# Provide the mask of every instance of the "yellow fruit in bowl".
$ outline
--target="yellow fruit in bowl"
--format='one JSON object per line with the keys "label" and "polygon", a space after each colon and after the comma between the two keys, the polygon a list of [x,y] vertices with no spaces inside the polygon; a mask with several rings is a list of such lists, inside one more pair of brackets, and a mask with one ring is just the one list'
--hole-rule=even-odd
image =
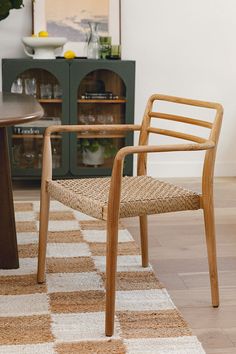
{"label": "yellow fruit in bowl", "polygon": [[47,31],[40,31],[38,34],[39,37],[48,37],[49,35]]}
{"label": "yellow fruit in bowl", "polygon": [[76,55],[74,51],[70,50],[66,51],[64,54],[64,58],[68,59],[72,59],[75,58]]}

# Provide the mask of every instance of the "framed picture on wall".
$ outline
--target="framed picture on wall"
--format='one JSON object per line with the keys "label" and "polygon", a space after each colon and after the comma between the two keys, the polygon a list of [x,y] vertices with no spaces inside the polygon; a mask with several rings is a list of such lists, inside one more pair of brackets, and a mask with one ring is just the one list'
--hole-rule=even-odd
{"label": "framed picture on wall", "polygon": [[108,35],[112,37],[112,44],[120,44],[120,0],[33,0],[33,30],[35,34],[41,31],[48,31],[49,35],[55,37],[66,37],[68,41],[64,47],[64,51],[69,50],[74,50],[77,56],[86,56],[87,50],[87,45],[89,33],[89,23],[96,21],[99,35],[104,36]]}

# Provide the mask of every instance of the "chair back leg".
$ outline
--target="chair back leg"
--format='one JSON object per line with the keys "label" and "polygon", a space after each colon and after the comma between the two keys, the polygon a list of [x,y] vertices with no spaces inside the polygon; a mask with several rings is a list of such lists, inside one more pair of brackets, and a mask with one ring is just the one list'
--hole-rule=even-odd
{"label": "chair back leg", "polygon": [[217,264],[216,251],[215,228],[214,212],[213,201],[210,197],[208,201],[203,207],[205,227],[205,229],[207,249],[208,257],[209,271],[211,288],[212,300],[212,306],[214,307],[218,307],[219,305],[219,296],[218,279]]}
{"label": "chair back leg", "polygon": [[43,283],[45,280],[45,275],[46,255],[47,241],[48,227],[49,215],[50,197],[45,188],[44,187],[41,191],[40,210],[40,219],[39,238],[38,259],[38,268],[37,279],[38,283]]}
{"label": "chair back leg", "polygon": [[116,279],[117,260],[118,238],[118,225],[119,219],[117,214],[115,218],[111,218],[108,213],[107,226],[107,236],[106,271],[106,315],[105,332],[106,336],[112,336],[114,331],[115,306]]}
{"label": "chair back leg", "polygon": [[142,267],[148,267],[149,262],[148,251],[148,232],[147,215],[144,215],[139,217],[140,227],[141,248],[142,260]]}

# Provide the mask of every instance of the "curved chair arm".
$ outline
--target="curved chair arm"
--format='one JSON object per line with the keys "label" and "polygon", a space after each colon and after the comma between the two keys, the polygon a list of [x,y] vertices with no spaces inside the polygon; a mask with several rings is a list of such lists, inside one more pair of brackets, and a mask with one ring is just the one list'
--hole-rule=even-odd
{"label": "curved chair arm", "polygon": [[165,152],[189,151],[194,151],[207,150],[211,149],[215,147],[215,143],[213,141],[207,140],[202,143],[182,144],[160,145],[159,146],[155,145],[148,145],[130,146],[124,147],[119,150],[116,155],[115,159],[124,159],[127,155],[132,154],[144,153]]}

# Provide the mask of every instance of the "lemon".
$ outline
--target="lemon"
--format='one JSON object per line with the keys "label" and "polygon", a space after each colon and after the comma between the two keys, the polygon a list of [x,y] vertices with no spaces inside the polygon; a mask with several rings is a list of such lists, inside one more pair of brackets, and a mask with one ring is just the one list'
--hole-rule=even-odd
{"label": "lemon", "polygon": [[48,37],[49,35],[47,31],[40,31],[38,34],[39,37]]}
{"label": "lemon", "polygon": [[76,55],[74,51],[70,50],[66,51],[64,54],[64,58],[68,59],[72,59],[75,58]]}

